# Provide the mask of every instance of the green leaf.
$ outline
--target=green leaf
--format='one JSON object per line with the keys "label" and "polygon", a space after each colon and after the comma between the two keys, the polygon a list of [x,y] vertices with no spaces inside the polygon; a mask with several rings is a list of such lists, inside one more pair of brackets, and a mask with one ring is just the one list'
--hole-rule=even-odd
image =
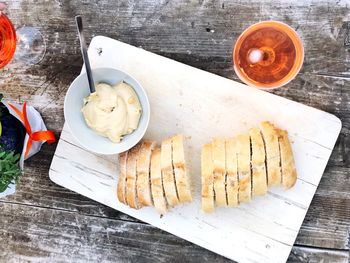
{"label": "green leaf", "polygon": [[8,187],[11,183],[17,183],[20,177],[21,173],[20,167],[18,161],[19,163],[20,156],[19,154],[15,154],[12,152],[0,151],[0,192],[4,192]]}

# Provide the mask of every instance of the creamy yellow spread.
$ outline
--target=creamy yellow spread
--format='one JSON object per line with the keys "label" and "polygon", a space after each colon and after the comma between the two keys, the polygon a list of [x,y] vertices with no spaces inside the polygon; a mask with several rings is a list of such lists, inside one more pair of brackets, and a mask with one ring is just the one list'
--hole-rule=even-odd
{"label": "creamy yellow spread", "polygon": [[123,136],[132,133],[137,128],[141,116],[142,110],[138,97],[133,88],[129,85],[123,82],[113,86],[103,83],[96,85],[96,91],[84,99],[84,105],[82,109],[83,115],[88,126],[97,133],[102,136],[107,137],[114,142],[119,142],[122,140]]}

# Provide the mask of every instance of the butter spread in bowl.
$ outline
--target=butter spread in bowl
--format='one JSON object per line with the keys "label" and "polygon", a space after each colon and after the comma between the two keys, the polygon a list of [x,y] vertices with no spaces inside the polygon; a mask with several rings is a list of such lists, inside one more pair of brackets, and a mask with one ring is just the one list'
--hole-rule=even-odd
{"label": "butter spread in bowl", "polygon": [[87,125],[93,130],[100,135],[108,138],[113,142],[120,142],[124,135],[131,134],[138,126],[142,112],[141,104],[137,95],[131,86],[124,82],[121,82],[114,86],[103,83],[98,84],[96,87],[96,91],[84,99],[84,105],[82,109],[82,112]]}

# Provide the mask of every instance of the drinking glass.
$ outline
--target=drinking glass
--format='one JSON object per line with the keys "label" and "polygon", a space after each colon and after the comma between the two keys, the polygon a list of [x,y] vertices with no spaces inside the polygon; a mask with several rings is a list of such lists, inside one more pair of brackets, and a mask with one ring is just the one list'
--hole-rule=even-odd
{"label": "drinking glass", "polygon": [[0,69],[4,67],[15,57],[16,61],[27,64],[36,64],[42,60],[45,54],[46,50],[46,46],[45,41],[42,35],[39,30],[34,27],[25,26],[21,27],[16,30],[8,17],[0,11]]}
{"label": "drinking glass", "polygon": [[15,53],[16,47],[16,34],[13,25],[6,15],[5,15],[0,12],[0,69],[7,65],[11,60],[13,57]]}
{"label": "drinking glass", "polygon": [[302,67],[304,56],[304,51],[301,39],[293,29],[287,25],[283,23],[275,21],[265,21],[253,25],[247,28],[239,37],[233,49],[233,55],[234,69],[239,78],[245,83],[254,87],[266,89],[281,87],[291,81],[298,73]]}

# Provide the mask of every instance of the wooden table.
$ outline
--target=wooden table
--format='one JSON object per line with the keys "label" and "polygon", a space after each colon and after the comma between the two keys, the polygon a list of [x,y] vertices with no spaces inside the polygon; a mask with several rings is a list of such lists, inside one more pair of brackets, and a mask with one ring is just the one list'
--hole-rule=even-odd
{"label": "wooden table", "polygon": [[[350,231],[350,49],[345,44],[350,25],[350,1],[292,1],[288,4],[283,1],[233,1],[215,0],[211,1],[161,0],[129,1],[88,0],[80,1],[58,0],[10,0],[8,12],[16,27],[27,25],[39,27],[47,43],[47,51],[43,60],[36,65],[23,65],[13,62],[0,72],[0,90],[7,99],[17,102],[27,101],[41,112],[48,127],[59,135],[64,122],[63,109],[63,99],[69,84],[79,73],[82,63],[74,19],[75,14],[82,14],[86,24],[86,35],[88,39],[96,35],[105,35],[205,70],[237,80],[232,68],[231,51],[233,42],[246,27],[258,21],[273,19],[289,23],[300,35],[305,45],[305,60],[303,68],[297,78],[286,86],[272,92],[334,114],[341,118],[343,126],[340,136],[289,258],[289,262],[349,262]],[[56,145],[45,145],[41,152],[26,162],[25,173],[16,194],[0,200],[0,262],[44,261],[99,262],[224,262],[229,261],[222,257],[58,186],[51,182],[48,177],[49,167]]]}

